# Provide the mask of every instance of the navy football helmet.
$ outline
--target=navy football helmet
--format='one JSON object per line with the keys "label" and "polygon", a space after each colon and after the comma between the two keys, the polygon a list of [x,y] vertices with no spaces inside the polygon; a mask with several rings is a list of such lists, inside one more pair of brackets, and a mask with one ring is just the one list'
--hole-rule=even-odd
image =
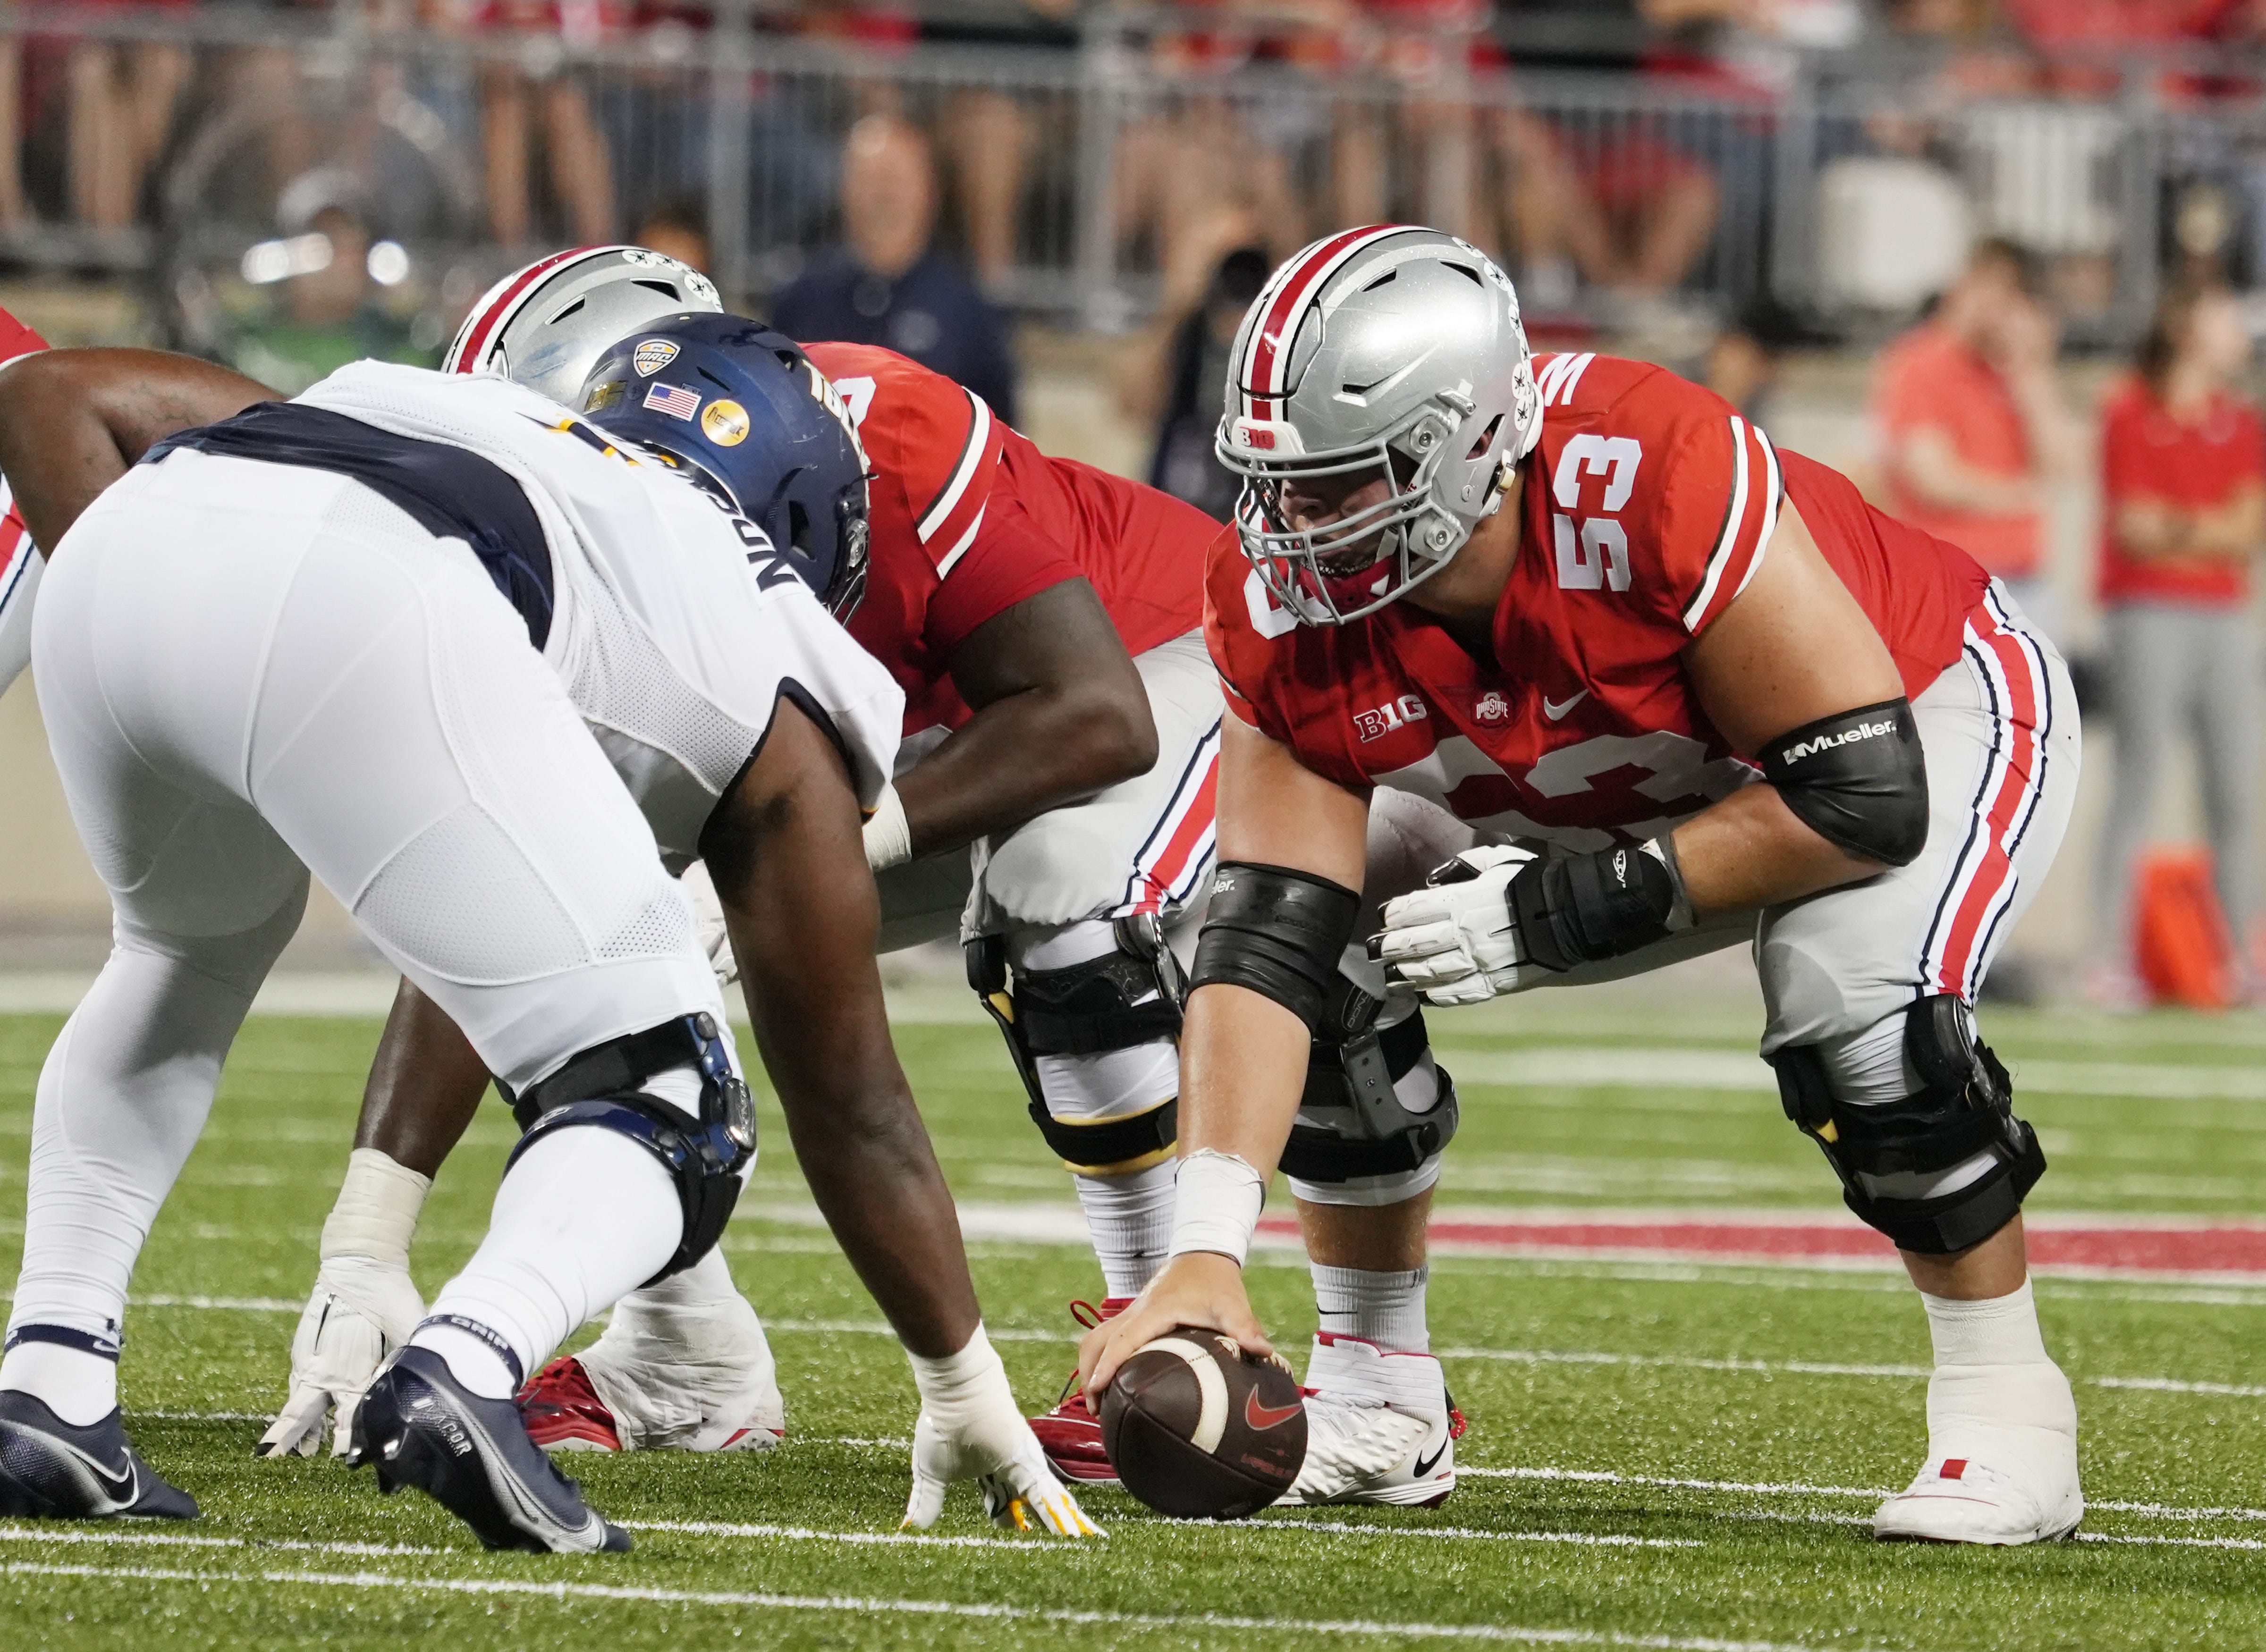
{"label": "navy football helmet", "polygon": [[837,618],[846,620],[865,591],[867,553],[867,462],[847,409],[832,385],[793,340],[757,322],[725,314],[688,312],[664,317],[626,336],[602,354],[582,388],[581,411],[608,435],[644,449],[764,530],[779,553]]}

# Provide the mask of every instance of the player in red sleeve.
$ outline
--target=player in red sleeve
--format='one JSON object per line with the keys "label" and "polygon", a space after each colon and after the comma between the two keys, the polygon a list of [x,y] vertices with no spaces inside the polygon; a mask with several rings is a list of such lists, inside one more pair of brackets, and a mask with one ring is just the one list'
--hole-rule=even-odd
{"label": "player in red sleeve", "polygon": [[[808,347],[858,427],[871,464],[869,581],[849,629],[905,689],[908,705],[896,779],[866,830],[882,900],[884,950],[954,936],[965,947],[969,979],[1005,1036],[1035,1124],[1073,1178],[1105,1278],[1104,1317],[1121,1310],[1161,1266],[1172,1202],[1182,963],[1168,943],[1210,871],[1221,691],[1199,631],[1203,554],[1217,524],[1161,492],[1040,451],[967,389],[881,347],[820,342]],[[1114,1479],[1095,1422],[1075,1385],[1035,1428],[1058,1472],[1076,1479]],[[628,1367],[603,1337],[595,1349],[603,1386],[629,1389]],[[635,1380],[649,1389],[670,1362],[646,1356]]]}
{"label": "player in red sleeve", "polygon": [[[45,559],[32,542],[7,483],[0,479],[0,693],[4,693],[30,662],[31,613]],[[47,348],[45,340],[7,311],[0,308],[0,367],[26,354]]]}
{"label": "player in red sleeve", "polygon": [[1211,1325],[1263,1347],[1239,1271],[1271,1171],[1290,1174],[1314,1270],[1324,1327],[1308,1375],[1311,1450],[1290,1500],[1435,1503],[1452,1488],[1456,1417],[1428,1345],[1423,1308],[1425,1212],[1457,1107],[1416,1009],[1628,975],[1735,943],[1753,945],[1769,1016],[1763,1040],[1790,1118],[1823,1147],[1853,1211],[1895,1240],[1927,1308],[1936,1354],[1926,1465],[1875,1518],[1880,1535],[2005,1544],[2063,1534],[2081,1515],[2070,1386],[2043,1350],[2028,1285],[2020,1204],[2044,1163],[1999,1063],[1976,1038],[1970,1003],[1993,950],[2033,895],[2066,825],[2079,764],[2075,704],[2059,657],[1963,552],[1872,510],[1838,473],[1775,448],[1721,399],[1655,367],[1584,354],[1531,362],[1509,281],[1474,248],[1432,230],[1379,227],[1320,241],[1280,269],[1249,312],[1236,347],[1219,450],[1246,479],[1237,529],[1215,545],[1208,576],[1208,636],[1227,687],[1217,873],[1194,967],[1183,1049],[1181,1166],[1171,1261],[1131,1310],[1087,1337],[1081,1363],[1096,1396],[1127,1352],[1175,1324]]}
{"label": "player in red sleeve", "polygon": [[[883,950],[952,935],[966,945],[970,978],[1005,1033],[1039,1129],[1074,1175],[1115,1312],[1161,1264],[1171,1207],[1181,965],[1167,944],[1209,873],[1221,695],[1201,633],[1202,557],[1217,524],[1163,493],[1041,452],[952,381],[882,349],[825,343],[810,347],[827,395],[858,428],[870,463],[868,579],[851,629],[907,693],[899,770],[865,830],[882,899]],[[761,1326],[718,1255],[621,1303],[599,1343],[540,1372],[521,1397],[533,1437],[551,1447],[753,1449],[776,1443],[785,1417]],[[578,387],[600,348],[673,311],[718,307],[681,267],[641,249],[592,248],[557,255],[504,280],[472,310],[448,360],[454,371],[501,371],[557,397],[563,375]],[[326,1227],[324,1281],[351,1322],[370,1276],[406,1282],[405,1216],[386,1177],[357,1187],[350,1172],[335,1245]],[[432,1173],[469,1121],[422,1107],[382,1050],[356,1142],[415,1179]],[[1036,1430],[1060,1470],[1082,1479],[1110,1476],[1097,1427],[1076,1390]],[[294,1412],[321,1417],[325,1391],[351,1391],[361,1361],[295,1350]],[[720,919],[710,927],[720,972],[733,969]],[[312,1442],[279,1424],[276,1450]],[[659,373],[667,362],[659,346],[637,369]],[[793,521],[766,523],[784,541],[801,531]],[[383,1229],[383,1246],[347,1240]]]}

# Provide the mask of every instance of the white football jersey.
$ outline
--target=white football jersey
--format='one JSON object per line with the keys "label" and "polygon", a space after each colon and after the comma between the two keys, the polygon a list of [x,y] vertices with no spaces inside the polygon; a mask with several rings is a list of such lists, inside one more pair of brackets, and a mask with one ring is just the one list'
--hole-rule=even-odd
{"label": "white football jersey", "polygon": [[543,528],[552,563],[552,611],[543,653],[648,820],[672,871],[698,858],[698,836],[714,804],[757,749],[783,695],[830,725],[852,772],[861,808],[873,808],[891,772],[903,714],[903,693],[773,552],[763,531],[662,465],[620,451],[579,416],[509,381],[363,361],[338,370],[296,399],[406,436],[459,446],[497,465],[519,483]]}

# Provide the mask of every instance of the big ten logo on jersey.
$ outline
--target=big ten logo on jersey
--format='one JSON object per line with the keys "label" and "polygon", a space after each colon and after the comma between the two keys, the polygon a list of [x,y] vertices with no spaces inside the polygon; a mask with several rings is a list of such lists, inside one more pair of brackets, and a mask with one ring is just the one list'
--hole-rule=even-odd
{"label": "big ten logo on jersey", "polygon": [[[1626,529],[1616,516],[1633,494],[1642,456],[1641,442],[1634,438],[1585,432],[1570,436],[1560,452],[1553,479],[1553,525],[1557,583],[1561,588],[1627,590],[1633,581]],[[1602,514],[1575,515],[1590,500],[1595,500]],[[1584,483],[1588,478],[1602,478],[1602,485]]]}
{"label": "big ten logo on jersey", "polygon": [[1364,743],[1379,739],[1414,722],[1429,718],[1429,710],[1422,698],[1414,694],[1404,694],[1371,709],[1355,712],[1353,720],[1361,742]]}

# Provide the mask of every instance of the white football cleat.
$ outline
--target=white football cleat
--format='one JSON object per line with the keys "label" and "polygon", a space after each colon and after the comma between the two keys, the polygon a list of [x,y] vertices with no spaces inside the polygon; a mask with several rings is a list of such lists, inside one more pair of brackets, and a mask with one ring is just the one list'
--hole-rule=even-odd
{"label": "white football cleat", "polygon": [[599,1340],[575,1357],[552,1361],[520,1393],[520,1405],[531,1437],[547,1450],[683,1450],[704,1452],[772,1449],[785,1437],[786,1417],[773,1357],[756,1312],[735,1289],[720,1252],[713,1251],[691,1268],[622,1298]]}
{"label": "white football cleat", "polygon": [[1316,1339],[1305,1381],[1309,1444],[1303,1467],[1277,1507],[1359,1503],[1438,1507],[1455,1488],[1454,1441],[1465,1432],[1466,1422],[1448,1393],[1439,1362],[1430,1355],[1387,1351],[1366,1340],[1322,1332]]}
{"label": "white football cleat", "polygon": [[[1875,1535],[1882,1539],[2008,1546],[2060,1539],[2075,1530],[2084,1512],[2077,1459],[2075,1410],[2066,1378],[2049,1361],[2031,1365],[1942,1367],[1930,1381],[1928,1458],[1906,1490],[1885,1501],[1875,1517]],[[2011,1422],[1996,1420],[2011,1414],[2036,1418],[2036,1422]]]}

